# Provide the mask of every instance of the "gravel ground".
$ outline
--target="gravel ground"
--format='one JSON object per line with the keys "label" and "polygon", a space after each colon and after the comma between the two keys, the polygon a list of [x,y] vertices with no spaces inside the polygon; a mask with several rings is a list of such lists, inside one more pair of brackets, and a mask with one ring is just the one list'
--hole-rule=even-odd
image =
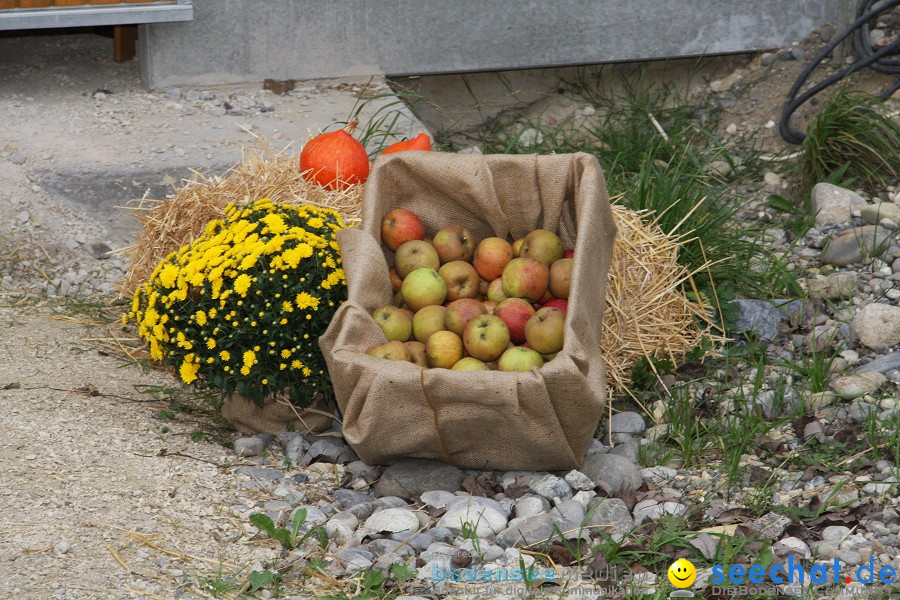
{"label": "gravel ground", "polygon": [[[365,465],[336,438],[308,439],[296,433],[240,438],[232,433],[234,450],[192,437],[199,423],[181,415],[166,424],[158,419],[161,406],[135,390],[135,384],[175,386],[173,377],[122,364],[93,339],[109,337],[102,324],[60,316],[57,305],[33,298],[58,295],[105,299],[126,265],[104,251],[128,241],[128,228],[110,205],[127,191],[168,182],[181,167],[228,165],[249,137],[238,124],[287,139],[307,117],[319,124],[345,116],[354,84],[321,83],[279,98],[248,88],[144,92],[137,87],[133,66],[111,65],[97,42],[80,40],[103,69],[85,69],[82,77],[64,65],[37,73],[34,66],[62,48],[51,43],[22,64],[0,66],[0,85],[16,92],[0,95],[0,119],[12,124],[0,158],[0,211],[14,217],[0,222],[0,302],[0,385],[0,463],[4,484],[0,499],[6,518],[0,539],[0,585],[18,598],[101,598],[211,596],[214,582],[233,577],[239,588],[250,570],[281,569],[288,597],[307,597],[315,591],[337,593],[370,567],[393,574],[374,586],[426,597],[512,597],[524,592],[522,585],[474,588],[440,579],[441,572],[473,566],[508,571],[535,563],[538,547],[552,559],[560,578],[595,598],[606,592],[581,575],[607,580],[620,543],[635,556],[619,583],[659,595],[657,575],[637,567],[657,556],[752,563],[764,551],[774,565],[804,556],[808,566],[841,560],[856,587],[856,567],[868,563],[900,569],[898,490],[900,341],[900,247],[895,238],[900,216],[900,188],[891,185],[873,196],[823,184],[812,193],[819,220],[792,248],[792,233],[777,226],[777,213],[765,207],[765,194],[782,190],[785,182],[774,172],[760,182],[743,218],[771,221],[770,244],[785,251],[812,299],[784,306],[754,299],[738,300],[738,329],[770,341],[764,366],[740,364],[677,373],[647,416],[625,410],[603,425],[580,470],[568,472],[477,472],[428,461],[405,461],[386,468]],[[319,526],[327,538],[323,549],[316,534],[284,553],[249,524],[250,514],[265,513],[283,525],[301,508],[306,511],[305,532]],[[813,371],[792,368],[816,353],[829,355],[822,391],[812,390]],[[693,461],[683,456],[696,426],[704,429]],[[578,546],[593,549],[578,570]],[[880,240],[868,257],[861,240]],[[730,87],[718,79],[711,92],[726,93]],[[701,567],[696,589],[713,573]],[[99,200],[78,201],[100,189]]]}

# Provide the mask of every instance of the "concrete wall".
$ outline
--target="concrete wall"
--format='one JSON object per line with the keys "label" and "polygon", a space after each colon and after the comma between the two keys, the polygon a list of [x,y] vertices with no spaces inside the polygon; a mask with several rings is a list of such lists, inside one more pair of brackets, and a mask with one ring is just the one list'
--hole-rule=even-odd
{"label": "concrete wall", "polygon": [[807,36],[813,27],[824,22],[848,22],[854,1],[846,0],[210,0],[193,0],[196,18],[192,22],[142,25],[139,52],[145,84],[153,88],[179,84],[206,84],[260,81],[265,78],[304,79],[383,73],[389,75],[427,74],[525,68],[736,52],[783,46]]}

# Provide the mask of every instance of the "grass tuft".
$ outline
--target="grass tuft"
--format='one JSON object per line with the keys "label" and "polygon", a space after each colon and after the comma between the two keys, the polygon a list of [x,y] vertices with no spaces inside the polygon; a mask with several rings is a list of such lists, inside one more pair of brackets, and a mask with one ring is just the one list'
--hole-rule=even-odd
{"label": "grass tuft", "polygon": [[841,89],[823,105],[817,117],[809,124],[807,137],[802,144],[804,152],[798,163],[800,175],[807,187],[828,179],[832,173],[843,169],[845,177],[874,193],[880,192],[887,183],[900,175],[900,124],[895,115],[890,115],[890,107],[876,97],[869,94]]}

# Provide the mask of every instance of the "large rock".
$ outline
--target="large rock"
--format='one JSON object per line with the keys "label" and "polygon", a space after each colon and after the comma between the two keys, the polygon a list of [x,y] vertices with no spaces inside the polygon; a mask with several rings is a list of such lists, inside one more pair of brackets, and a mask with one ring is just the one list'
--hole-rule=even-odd
{"label": "large rock", "polygon": [[778,335],[780,322],[801,311],[803,306],[802,301],[739,299],[734,301],[737,306],[737,318],[734,328],[735,332],[750,332],[756,335],[761,341],[770,342],[776,339]]}
{"label": "large rock", "polygon": [[439,461],[424,459],[406,459],[387,467],[374,488],[375,497],[390,496],[395,496],[410,500],[418,499],[422,494],[428,491],[440,490],[453,492],[459,489],[464,476],[462,471],[456,467]]}
{"label": "large rock", "polygon": [[855,373],[879,372],[883,374],[896,369],[900,369],[900,350],[880,357],[856,368]]}
{"label": "large rock", "polygon": [[807,288],[808,292],[811,297],[829,300],[835,300],[847,298],[851,296],[857,292],[858,288],[857,274],[849,272],[838,272],[822,278],[813,278],[807,279]]}
{"label": "large rock", "polygon": [[502,547],[524,547],[539,543],[554,537],[560,531],[564,531],[565,523],[563,518],[557,515],[552,515],[548,513],[544,513],[525,518],[501,532],[497,537],[497,544]]}
{"label": "large rock", "polygon": [[615,540],[621,540],[634,528],[634,520],[625,502],[617,498],[600,498],[591,502],[585,522],[593,536],[599,531],[607,531]]}
{"label": "large rock", "polygon": [[636,412],[628,411],[624,411],[619,413],[614,414],[610,420],[609,430],[613,433],[642,434],[646,428],[646,425],[642,416]]}
{"label": "large rock", "polygon": [[851,323],[853,330],[864,345],[876,351],[881,351],[900,342],[900,307],[886,304],[876,303],[864,306],[857,314]]}
{"label": "large rock", "polygon": [[420,526],[419,519],[413,511],[402,508],[390,508],[373,513],[365,522],[364,528],[367,532],[374,533],[386,532],[390,534],[399,534],[409,536],[416,532]]}
{"label": "large rock", "polygon": [[849,221],[852,217],[853,209],[859,210],[867,204],[864,198],[852,191],[827,183],[819,183],[813,189],[811,196],[812,208],[816,214],[815,224],[818,229],[826,225]]}
{"label": "large rock", "polygon": [[891,232],[879,226],[867,225],[847,230],[830,239],[821,253],[820,259],[822,263],[840,266],[844,266],[866,262],[870,259],[880,254],[889,244]]}
{"label": "large rock", "polygon": [[621,494],[631,494],[641,486],[642,480],[639,467],[626,458],[615,454],[595,454],[587,456],[581,471],[586,475],[596,484],[602,487],[608,495],[613,496]]}
{"label": "large rock", "polygon": [[473,528],[478,537],[485,537],[499,533],[507,527],[507,516],[498,502],[486,498],[470,496],[465,496],[448,506],[447,512],[443,515],[438,523],[438,527],[444,527],[457,534],[462,534],[463,525],[467,524]]}
{"label": "large rock", "polygon": [[889,219],[895,223],[900,222],[900,206],[887,202],[883,202],[876,204],[867,204],[859,209],[861,218],[866,222],[872,224],[878,224],[884,219]]}
{"label": "large rock", "polygon": [[837,394],[845,398],[856,398],[867,394],[871,394],[878,390],[887,380],[886,376],[877,372],[868,372],[860,374],[843,375],[834,379],[829,383],[829,387]]}

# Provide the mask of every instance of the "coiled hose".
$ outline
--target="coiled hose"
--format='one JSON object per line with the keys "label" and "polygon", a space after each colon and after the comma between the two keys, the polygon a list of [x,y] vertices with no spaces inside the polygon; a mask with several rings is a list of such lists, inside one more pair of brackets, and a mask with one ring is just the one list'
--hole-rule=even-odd
{"label": "coiled hose", "polygon": [[[891,74],[900,74],[900,59],[890,58],[895,55],[900,55],[900,38],[876,50],[869,42],[869,22],[881,14],[900,5],[900,0],[860,0],[855,21],[818,52],[804,69],[794,83],[788,94],[779,123],[779,133],[786,142],[799,145],[806,138],[806,134],[790,126],[790,120],[794,112],[808,100],[830,86],[853,73],[867,67],[882,73]],[[839,45],[850,36],[859,60],[826,78],[802,94],[798,95],[801,88],[818,65]],[[900,76],[896,81],[879,95],[885,100],[900,88]]]}

